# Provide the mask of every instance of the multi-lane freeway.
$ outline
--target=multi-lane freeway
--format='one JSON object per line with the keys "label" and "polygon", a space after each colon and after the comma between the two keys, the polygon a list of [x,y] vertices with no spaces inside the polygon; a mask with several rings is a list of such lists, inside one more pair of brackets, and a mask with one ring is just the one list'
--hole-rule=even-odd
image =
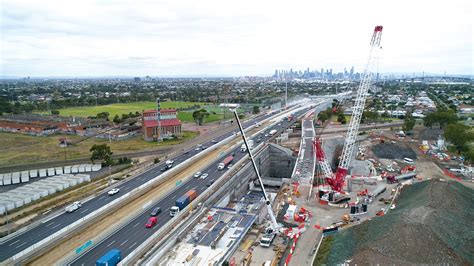
{"label": "multi-lane freeway", "polygon": [[[177,187],[167,195],[163,197],[156,203],[149,206],[146,210],[116,232],[72,262],[72,265],[93,265],[97,259],[106,253],[109,249],[118,249],[122,252],[122,257],[126,257],[130,253],[165,224],[173,218],[169,213],[169,209],[175,205],[176,199],[192,188],[197,190],[198,194],[202,194],[208,187],[210,180],[218,180],[228,169],[226,168],[222,171],[218,171],[217,166],[220,161],[216,161],[201,171],[203,173],[208,173],[207,179],[197,178],[192,178]],[[274,128],[278,132],[272,136],[279,135],[295,121],[282,121],[256,136],[252,138],[255,142],[259,137],[263,143],[272,137],[267,133]],[[158,219],[157,224],[151,228],[146,228],[145,224],[150,216],[150,212],[156,207],[160,207],[162,211],[157,217]],[[226,156],[234,153],[234,162],[239,161],[247,154],[240,152],[240,147],[237,147],[227,153]],[[296,112],[296,115],[300,115],[308,109]]]}
{"label": "multi-lane freeway", "polygon": [[[0,243],[0,261],[4,261],[27,248],[67,226],[91,213],[114,200],[117,197],[110,197],[105,190],[104,192],[84,203],[80,209],[72,213],[61,213],[53,218],[7,240]],[[141,174],[136,177],[126,181],[117,186],[122,194],[129,192],[136,188],[161,174],[160,170],[165,164],[161,163]],[[175,166],[202,151],[193,148],[187,152],[179,155],[173,158]],[[244,123],[244,129],[265,119],[275,115],[275,112],[259,116]],[[220,141],[225,139],[233,134],[233,132],[229,132],[218,137],[201,145],[209,147]],[[179,188],[184,190],[188,184],[185,184]],[[163,223],[162,219],[159,219],[159,225]],[[133,242],[130,240],[130,246]],[[123,244],[121,241],[118,245]],[[141,223],[140,227],[144,227]],[[124,255],[128,254],[125,251]],[[134,247],[128,248],[130,250]]]}

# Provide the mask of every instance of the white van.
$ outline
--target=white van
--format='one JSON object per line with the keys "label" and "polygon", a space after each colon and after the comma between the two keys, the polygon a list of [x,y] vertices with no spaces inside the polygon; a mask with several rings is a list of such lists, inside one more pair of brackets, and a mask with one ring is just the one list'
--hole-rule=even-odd
{"label": "white van", "polygon": [[409,158],[404,158],[404,162],[409,164],[413,164],[414,162],[414,160]]}

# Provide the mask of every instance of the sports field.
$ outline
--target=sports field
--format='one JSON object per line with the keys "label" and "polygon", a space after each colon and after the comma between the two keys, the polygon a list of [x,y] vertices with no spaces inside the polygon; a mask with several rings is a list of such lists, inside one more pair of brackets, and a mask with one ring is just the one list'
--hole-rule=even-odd
{"label": "sports field", "polygon": [[[95,116],[99,113],[104,112],[109,112],[109,118],[112,119],[116,114],[120,116],[123,114],[133,113],[156,108],[156,102],[134,102],[132,103],[123,103],[98,106],[73,107],[60,109],[58,110],[61,116],[71,116],[82,117]],[[204,119],[204,123],[208,123],[218,121],[224,119],[223,109],[216,105],[202,102],[161,102],[161,108],[191,108],[197,105],[211,113],[207,118]],[[187,111],[178,111],[178,119],[184,122],[195,122],[192,116],[193,110]],[[230,118],[233,114],[226,111],[226,118]],[[42,114],[50,114],[47,112],[39,112]],[[243,112],[243,110],[239,110],[239,112]]]}
{"label": "sports field", "polygon": [[[109,112],[109,117],[113,118],[116,114],[120,116],[123,114],[133,113],[156,108],[156,102],[144,102],[122,103],[113,104],[97,106],[74,107],[64,108],[59,110],[61,116],[74,116],[81,117],[94,116],[99,113],[104,112]],[[199,102],[161,102],[161,108],[185,108],[192,107],[195,105],[199,105],[202,107],[207,103]],[[49,112],[40,112],[47,115]]]}

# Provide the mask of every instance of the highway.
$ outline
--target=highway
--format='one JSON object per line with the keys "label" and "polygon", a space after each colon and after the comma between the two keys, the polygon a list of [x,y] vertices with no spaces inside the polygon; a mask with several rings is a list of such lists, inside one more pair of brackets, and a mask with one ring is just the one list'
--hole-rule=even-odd
{"label": "highway", "polygon": [[[62,212],[57,216],[29,230],[7,240],[0,244],[0,261],[4,261],[34,244],[49,236],[70,224],[100,208],[102,206],[116,199],[116,196],[110,196],[104,191],[96,197],[84,203],[80,209],[72,213],[68,213]],[[136,177],[126,181],[117,186],[120,190],[118,195],[127,193],[139,186],[156,177],[161,174],[160,170],[164,165],[164,161]],[[200,152],[193,147],[188,153],[179,155],[173,158],[175,166]],[[245,128],[276,114],[277,113],[262,115],[244,123]],[[213,139],[218,142],[232,135],[233,131]],[[202,144],[208,148],[215,144],[210,141]],[[143,227],[145,222],[140,226]]]}
{"label": "highway", "polygon": [[[217,166],[220,160],[212,163],[205,169],[200,170],[203,173],[208,173],[209,175],[206,179],[196,178],[192,178],[177,187],[167,195],[162,197],[157,203],[149,206],[146,210],[120,229],[97,245],[90,249],[80,257],[73,261],[71,265],[93,265],[98,258],[102,256],[111,249],[119,249],[122,254],[122,258],[124,258],[165,224],[172,219],[169,213],[169,209],[175,205],[176,199],[191,189],[196,189],[199,195],[203,193],[208,187],[209,180],[216,180],[222,176],[228,169],[226,168],[222,171],[217,170]],[[259,134],[261,138],[261,142],[267,141],[273,136],[264,135],[274,128],[277,130],[276,136],[280,134],[295,121],[281,121],[281,122]],[[153,228],[146,228],[145,223],[149,220],[151,210],[159,206],[163,211],[157,216],[158,222]],[[237,147],[227,153],[226,156],[234,153],[234,162],[237,162],[247,154],[240,151],[240,147]],[[308,109],[295,113],[299,116]],[[252,138],[256,142],[258,135]]]}

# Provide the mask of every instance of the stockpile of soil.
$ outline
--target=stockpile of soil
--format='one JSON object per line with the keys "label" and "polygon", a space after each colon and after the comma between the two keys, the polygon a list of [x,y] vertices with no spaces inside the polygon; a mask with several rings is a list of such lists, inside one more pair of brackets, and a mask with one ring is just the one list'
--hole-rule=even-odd
{"label": "stockpile of soil", "polygon": [[333,265],[349,260],[351,264],[365,265],[370,264],[394,264],[398,265],[417,264],[435,264],[472,265],[474,261],[474,215],[472,208],[474,204],[474,190],[464,186],[457,182],[447,182],[436,180],[431,180],[409,186],[403,189],[402,193],[397,203],[397,208],[383,217],[379,217],[342,231],[332,237],[329,250],[326,256],[322,256],[318,262]]}
{"label": "stockpile of soil", "polygon": [[380,143],[372,147],[372,150],[375,155],[379,158],[388,159],[402,159],[407,157],[408,158],[415,159],[417,158],[416,154],[411,148],[391,143]]}

